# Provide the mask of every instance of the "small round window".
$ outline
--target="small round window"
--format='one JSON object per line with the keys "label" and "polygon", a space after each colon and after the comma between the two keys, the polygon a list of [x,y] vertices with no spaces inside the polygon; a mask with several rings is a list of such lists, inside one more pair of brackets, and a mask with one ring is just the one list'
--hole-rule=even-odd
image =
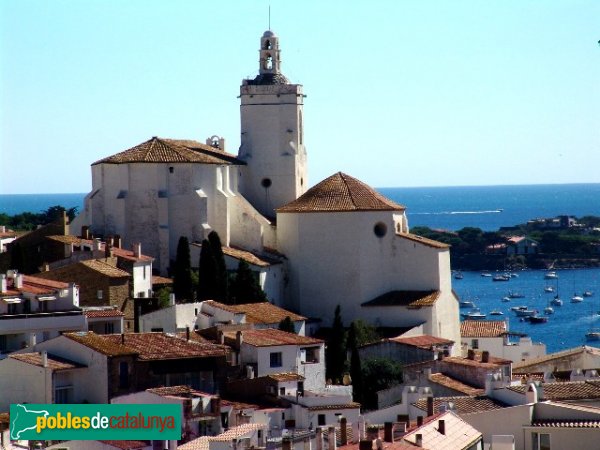
{"label": "small round window", "polygon": [[269,188],[272,184],[272,182],[270,178],[263,178],[261,182],[261,186],[265,188]]}
{"label": "small round window", "polygon": [[387,231],[387,227],[383,222],[379,222],[374,226],[373,230],[375,235],[380,238],[386,235]]}

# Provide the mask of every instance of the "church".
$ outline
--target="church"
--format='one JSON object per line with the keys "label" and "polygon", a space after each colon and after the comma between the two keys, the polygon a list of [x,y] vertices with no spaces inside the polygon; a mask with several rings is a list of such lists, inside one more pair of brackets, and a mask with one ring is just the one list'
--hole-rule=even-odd
{"label": "church", "polygon": [[73,231],[85,225],[96,236],[120,236],[125,247],[141,242],[144,253],[154,258],[154,265],[164,275],[175,256],[179,238],[186,235],[192,247],[192,264],[198,260],[199,244],[213,229],[220,235],[225,255],[246,259],[259,274],[262,286],[271,302],[312,318],[321,318],[326,325],[336,306],[340,304],[345,324],[359,318],[379,327],[404,328],[412,335],[427,334],[460,342],[458,301],[451,288],[449,246],[410,233],[405,207],[392,201],[352,176],[338,172],[308,189],[307,160],[303,128],[303,88],[291,82],[282,74],[279,39],[270,29],[260,39],[259,73],[255,78],[243,80],[240,88],[241,142],[237,156],[226,152],[224,138],[212,136],[204,142],[154,137],[132,148],[92,163],[92,189],[86,197],[83,212],[70,224]]}

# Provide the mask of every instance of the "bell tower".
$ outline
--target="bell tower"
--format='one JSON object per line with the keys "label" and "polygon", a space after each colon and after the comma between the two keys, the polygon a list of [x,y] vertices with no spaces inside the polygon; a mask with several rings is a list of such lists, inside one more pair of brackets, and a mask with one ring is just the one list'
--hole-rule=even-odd
{"label": "bell tower", "polygon": [[291,84],[281,72],[279,38],[269,29],[262,36],[260,41],[259,74],[253,79],[243,80],[240,90],[241,107],[241,141],[238,158],[246,162],[246,166],[241,169],[239,184],[239,190],[260,213],[269,218],[274,218],[276,209],[296,199],[306,191],[307,181],[306,153],[303,136],[303,100],[302,85]]}

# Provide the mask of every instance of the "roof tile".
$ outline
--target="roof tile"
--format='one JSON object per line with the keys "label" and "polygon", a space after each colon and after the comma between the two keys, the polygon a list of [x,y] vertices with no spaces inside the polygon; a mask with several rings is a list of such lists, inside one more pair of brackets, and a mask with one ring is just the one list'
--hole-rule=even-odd
{"label": "roof tile", "polygon": [[[86,367],[83,365],[64,358],[49,354],[47,356],[47,366],[50,370],[55,371],[67,370]],[[38,352],[33,352],[31,353],[20,353],[22,354],[14,353],[9,355],[10,358],[29,364],[44,368],[42,361],[42,355]]]}
{"label": "roof tile", "polygon": [[464,320],[460,325],[461,337],[470,337],[475,338],[480,337],[501,337],[507,330],[507,325],[505,321],[468,320]]}
{"label": "roof tile", "polygon": [[322,181],[310,189],[297,199],[277,209],[277,213],[300,212],[332,212],[355,211],[404,211],[405,207],[396,203],[382,195],[366,184],[342,172],[338,172]]}
{"label": "roof tile", "polygon": [[[268,329],[253,329],[242,331],[243,342],[249,345],[259,347],[289,345],[320,345],[324,343],[322,340],[310,337],[297,335],[297,334],[287,332],[276,329],[266,328]],[[230,333],[226,331],[226,335]]]}

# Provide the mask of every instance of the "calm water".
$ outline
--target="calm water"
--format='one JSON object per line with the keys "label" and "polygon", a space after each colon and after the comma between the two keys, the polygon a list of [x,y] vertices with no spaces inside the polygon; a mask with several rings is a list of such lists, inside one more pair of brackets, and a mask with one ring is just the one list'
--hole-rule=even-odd
{"label": "calm water", "polygon": [[[530,270],[515,272],[519,275],[507,282],[494,282],[490,277],[482,277],[479,272],[463,272],[463,280],[452,279],[453,287],[461,300],[472,300],[487,316],[487,320],[496,320],[509,319],[509,330],[527,333],[536,342],[545,342],[548,352],[553,352],[586,344],[585,333],[592,327],[600,327],[600,268],[592,269],[573,269],[556,271],[559,277],[557,281],[544,279],[544,271]],[[558,292],[564,306],[553,306],[555,313],[547,316],[549,320],[543,324],[532,324],[528,322],[521,322],[510,309],[511,306],[525,305],[533,309],[538,309],[543,316],[543,310],[555,294],[544,292],[544,287],[549,285],[558,288]],[[591,297],[586,297],[582,303],[571,303],[570,299],[576,291],[580,296],[584,290],[591,290],[595,294]],[[524,298],[512,299],[507,303],[501,301],[510,291],[524,294]],[[505,316],[489,316],[491,310],[501,310]],[[587,345],[599,346],[597,341]],[[469,308],[460,310],[467,313]]]}
{"label": "calm water", "polygon": [[523,223],[530,219],[540,217],[555,217],[559,215],[571,215],[579,217],[590,215],[600,216],[600,184],[567,184],[561,185],[493,186],[415,188],[384,188],[378,189],[382,194],[407,207],[407,213],[410,227],[421,225],[450,230],[458,230],[467,226],[478,227],[487,231],[496,231],[502,226],[510,226]]}
{"label": "calm water", "polygon": [[65,194],[22,194],[0,195],[0,213],[4,213],[10,215],[14,215],[26,212],[39,213],[53,206],[61,205],[67,209],[77,207],[80,212],[83,207],[83,201],[86,194],[82,193],[67,193]]}

